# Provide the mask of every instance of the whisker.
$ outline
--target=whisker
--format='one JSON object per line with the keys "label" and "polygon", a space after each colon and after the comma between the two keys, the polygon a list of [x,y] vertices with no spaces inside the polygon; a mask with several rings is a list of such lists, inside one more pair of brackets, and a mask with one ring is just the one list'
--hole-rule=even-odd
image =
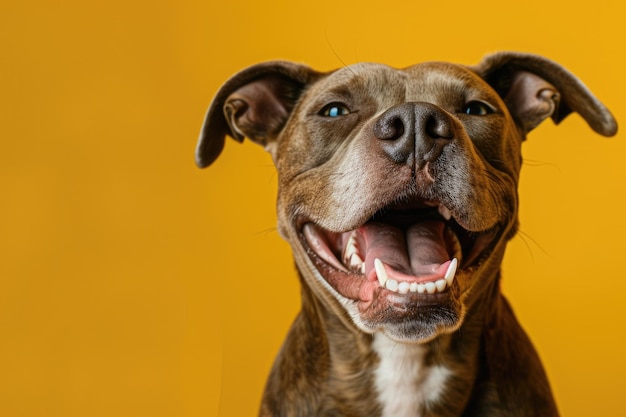
{"label": "whisker", "polygon": [[526,238],[532,242],[537,248],[547,256],[551,258],[553,257],[552,254],[542,247],[540,243],[529,234],[524,232],[523,230],[518,230],[518,232],[523,240]]}
{"label": "whisker", "polygon": [[534,167],[550,167],[555,169],[561,172],[561,168],[556,164],[555,163],[537,160],[528,159],[524,159],[523,163],[525,166]]}
{"label": "whisker", "polygon": [[527,240],[526,241],[526,236],[528,236],[528,235],[520,231],[518,231],[518,235],[522,242],[525,246],[528,252],[532,262],[534,263],[535,259],[534,254]]}
{"label": "whisker", "polygon": [[274,227],[269,227],[265,229],[259,230],[254,233],[255,236],[268,236],[277,233],[278,230],[277,227],[273,226]]}
{"label": "whisker", "polygon": [[335,57],[340,61],[344,68],[348,69],[352,74],[356,76],[356,74],[350,67],[341,57],[334,48],[331,43],[326,29],[324,29],[324,35],[328,46]]}
{"label": "whisker", "polygon": [[343,67],[347,67],[348,66],[345,62],[337,52],[332,45],[328,36],[327,30],[325,28],[324,30],[324,34],[326,41],[327,44],[334,56],[342,63]]}

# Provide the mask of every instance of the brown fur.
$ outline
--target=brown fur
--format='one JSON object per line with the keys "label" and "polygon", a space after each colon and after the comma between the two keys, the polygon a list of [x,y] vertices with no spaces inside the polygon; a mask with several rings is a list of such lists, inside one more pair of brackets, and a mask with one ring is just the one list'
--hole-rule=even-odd
{"label": "brown fur", "polygon": [[[527,133],[549,116],[557,123],[573,111],[579,113],[600,135],[613,136],[618,126],[608,110],[570,73],[551,61],[533,55],[502,53],[489,56],[476,66],[467,67],[445,63],[427,63],[400,70],[377,64],[360,64],[323,74],[302,65],[275,61],[254,66],[235,75],[220,89],[208,112],[197,150],[197,163],[204,168],[219,156],[227,133],[241,142],[245,136],[269,150],[279,173],[278,216],[279,230],[292,246],[302,285],[302,308],[283,345],[267,383],[260,416],[376,416],[392,413],[377,388],[377,373],[382,361],[374,346],[377,336],[415,352],[407,366],[420,374],[407,373],[418,397],[397,399],[408,403],[405,416],[554,416],[558,414],[544,370],[535,351],[500,291],[500,267],[507,241],[517,232],[517,186],[521,164],[521,145]],[[463,256],[454,284],[440,295],[398,294],[378,286],[366,276],[344,270],[326,257],[340,256],[337,241],[366,223],[373,234],[375,225],[391,211],[393,222],[410,212],[412,224],[430,221],[422,217],[434,203],[449,210],[454,218],[445,224],[463,248],[447,249]],[[329,117],[324,110],[338,102],[343,117]],[[445,370],[445,377],[427,378],[437,370]]]}

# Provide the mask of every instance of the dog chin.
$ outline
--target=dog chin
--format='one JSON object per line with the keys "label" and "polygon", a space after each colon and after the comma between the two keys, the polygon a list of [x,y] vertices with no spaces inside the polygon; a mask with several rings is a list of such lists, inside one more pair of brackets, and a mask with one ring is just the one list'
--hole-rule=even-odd
{"label": "dog chin", "polygon": [[371,307],[352,316],[355,324],[360,330],[370,334],[381,332],[394,341],[402,343],[426,343],[441,335],[451,333],[457,330],[462,324],[465,309],[459,301],[450,299],[444,302],[430,305],[425,305],[421,302],[405,297],[392,296],[387,298],[388,307],[381,310]]}

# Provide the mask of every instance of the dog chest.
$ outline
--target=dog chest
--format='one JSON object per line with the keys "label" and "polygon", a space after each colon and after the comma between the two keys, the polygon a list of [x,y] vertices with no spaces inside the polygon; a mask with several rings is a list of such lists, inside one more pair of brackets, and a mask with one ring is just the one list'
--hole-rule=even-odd
{"label": "dog chest", "polygon": [[421,345],[396,343],[382,334],[376,333],[372,346],[380,360],[375,373],[375,385],[382,411],[382,417],[418,417],[423,416],[427,405],[437,401],[442,393],[444,384],[450,373],[448,369],[440,365],[428,366],[426,362],[427,349]]}

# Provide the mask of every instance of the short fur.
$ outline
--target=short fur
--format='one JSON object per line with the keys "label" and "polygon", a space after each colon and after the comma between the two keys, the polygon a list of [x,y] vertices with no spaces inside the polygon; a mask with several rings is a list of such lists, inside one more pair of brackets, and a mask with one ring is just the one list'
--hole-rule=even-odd
{"label": "short fur", "polygon": [[[233,76],[219,91],[209,109],[197,148],[197,164],[205,168],[221,154],[226,134],[241,142],[246,137],[268,149],[278,170],[278,231],[292,246],[302,286],[302,310],[294,322],[270,374],[260,410],[260,416],[382,416],[386,417],[433,416],[554,416],[558,414],[543,367],[533,347],[500,290],[500,267],[507,241],[517,232],[518,214],[517,184],[522,161],[520,148],[528,133],[549,116],[557,124],[573,111],[579,113],[598,134],[613,136],[618,127],[612,115],[575,76],[554,62],[535,55],[505,52],[491,55],[473,67],[437,62],[419,64],[402,70],[378,64],[358,64],[322,74],[301,64],[279,61],[255,65]],[[341,254],[349,236],[358,236],[360,245],[379,252],[394,277],[401,271],[410,283],[427,283],[423,265],[448,266],[447,258],[459,257],[459,268],[453,282],[437,293],[400,292],[378,284],[381,274],[372,256],[363,253],[364,273],[351,268]],[[394,251],[388,245],[419,238],[425,243]],[[382,239],[387,244],[362,243]]]}

